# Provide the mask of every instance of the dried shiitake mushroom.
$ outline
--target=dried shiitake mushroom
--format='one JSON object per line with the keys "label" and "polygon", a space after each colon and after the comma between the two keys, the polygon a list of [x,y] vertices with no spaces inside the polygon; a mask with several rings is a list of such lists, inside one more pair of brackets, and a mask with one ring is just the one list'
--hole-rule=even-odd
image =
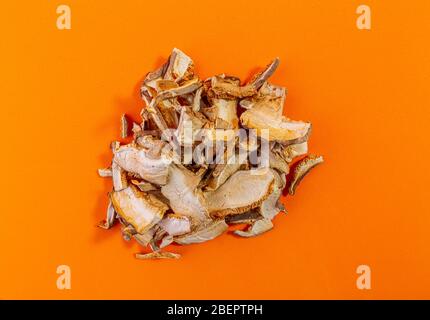
{"label": "dried shiitake mushroom", "polygon": [[213,239],[226,232],[231,224],[242,224],[246,226],[244,230],[236,230],[233,234],[243,237],[256,236],[272,229],[274,216],[285,210],[280,200],[283,191],[286,187],[290,195],[294,194],[299,183],[310,170],[324,161],[322,156],[307,156],[295,163],[294,160],[307,154],[311,123],[292,120],[282,114],[287,89],[267,82],[279,65],[279,58],[275,59],[246,83],[241,83],[239,78],[223,74],[202,80],[195,74],[193,60],[176,47],[166,62],[156,70],[147,74],[141,86],[141,96],[146,105],[141,111],[141,122],[134,122],[125,113],[121,117],[121,138],[124,143],[115,141],[110,145],[113,155],[110,167],[98,170],[99,176],[111,178],[113,187],[110,193],[106,219],[99,224],[101,228],[110,229],[116,222],[120,222],[122,236],[127,241],[134,239],[142,246],[151,248],[152,252],[135,254],[137,259],[178,259],[180,254],[160,250],[173,243],[182,245],[203,242]]}

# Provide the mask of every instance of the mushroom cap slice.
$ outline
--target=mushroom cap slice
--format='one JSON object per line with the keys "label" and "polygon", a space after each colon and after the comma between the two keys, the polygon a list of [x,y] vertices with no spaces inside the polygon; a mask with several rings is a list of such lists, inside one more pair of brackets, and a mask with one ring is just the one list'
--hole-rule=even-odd
{"label": "mushroom cap slice", "polygon": [[141,178],[152,183],[162,185],[167,182],[168,169],[172,160],[167,154],[162,152],[159,156],[152,155],[150,149],[138,148],[133,145],[125,145],[117,149],[114,155],[114,163],[118,164],[121,168],[128,172],[136,174]]}
{"label": "mushroom cap slice", "polygon": [[258,206],[270,195],[273,190],[274,184],[274,176],[272,171],[266,168],[258,168],[260,169],[248,170],[240,170],[235,173],[222,185],[217,190],[210,192],[206,192],[205,196],[209,212],[212,218],[223,218],[227,215],[232,214],[236,214],[245,212]]}
{"label": "mushroom cap slice", "polygon": [[260,107],[256,108],[253,108],[246,111],[240,117],[241,122],[244,127],[257,130],[257,133],[260,137],[262,133],[261,129],[268,129],[269,139],[271,141],[275,140],[284,142],[295,141],[306,138],[311,128],[311,124],[306,122],[291,120],[285,117],[277,115],[273,109],[266,107]]}
{"label": "mushroom cap slice", "polygon": [[186,244],[199,243],[214,239],[223,233],[228,229],[228,226],[224,220],[219,220],[217,221],[210,222],[199,227],[199,228],[192,232],[182,236],[174,237],[174,241],[179,244],[185,245]]}
{"label": "mushroom cap slice", "polygon": [[200,184],[201,176],[195,174],[184,167],[180,167],[174,164],[172,164],[169,169],[168,179],[166,184],[161,187],[161,192],[170,202],[170,206],[175,213],[193,218],[199,220],[208,220],[208,215],[205,203],[205,200],[201,191],[197,186]]}
{"label": "mushroom cap slice", "polygon": [[249,229],[245,231],[239,230],[234,231],[234,234],[243,237],[253,237],[259,235],[268,231],[272,229],[273,228],[273,224],[271,220],[269,219],[263,219],[255,221]]}
{"label": "mushroom cap slice", "polygon": [[324,162],[324,160],[322,156],[309,155],[303,159],[298,162],[293,172],[293,176],[288,188],[288,191],[290,195],[294,195],[295,193],[296,188],[304,177],[316,166]]}
{"label": "mushroom cap slice", "polygon": [[164,252],[156,251],[151,253],[143,254],[137,253],[136,256],[136,258],[141,260],[158,259],[178,259],[182,256],[180,254],[169,252]]}
{"label": "mushroom cap slice", "polygon": [[274,170],[272,172],[275,177],[275,181],[272,193],[267,197],[256,210],[258,213],[266,219],[272,220],[279,212],[284,210],[279,201],[281,194],[282,196],[282,191],[285,186],[285,174],[281,175]]}
{"label": "mushroom cap slice", "polygon": [[168,206],[151,194],[143,193],[134,186],[130,185],[129,187],[120,191],[115,191],[110,193],[110,197],[115,210],[125,221],[133,226],[138,233],[143,234],[162,219],[164,213],[168,210]]}
{"label": "mushroom cap slice", "polygon": [[169,235],[174,236],[185,234],[190,232],[191,230],[191,225],[190,221],[188,217],[175,214],[167,214],[159,223],[160,227],[168,233]]}

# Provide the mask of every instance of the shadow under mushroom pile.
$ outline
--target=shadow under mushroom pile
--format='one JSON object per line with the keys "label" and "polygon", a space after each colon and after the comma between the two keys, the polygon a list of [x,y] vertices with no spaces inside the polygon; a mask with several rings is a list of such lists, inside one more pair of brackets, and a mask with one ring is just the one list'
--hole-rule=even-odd
{"label": "shadow under mushroom pile", "polygon": [[135,255],[139,259],[162,258],[179,258],[178,254],[160,250],[172,243],[185,245],[210,240],[224,233],[230,224],[246,224],[246,229],[233,231],[236,235],[244,237],[256,236],[273,228],[272,218],[285,209],[279,200],[284,188],[293,195],[296,187],[308,171],[323,161],[321,156],[306,156],[308,149],[307,141],[311,130],[311,123],[291,120],[282,115],[286,92],[285,88],[268,83],[268,79],[275,71],[280,61],[276,59],[244,85],[238,78],[221,74],[203,81],[195,74],[193,61],[180,50],[174,49],[167,62],[154,72],[148,73],[141,86],[141,94],[146,106],[141,113],[142,123],[131,123],[125,114],[121,119],[121,137],[130,141],[126,144],[112,143],[113,160],[110,168],[98,170],[101,177],[111,177],[114,189],[109,195],[109,202],[106,219],[99,226],[109,230],[117,220],[121,223],[122,236],[126,240],[134,239],[141,245],[150,248],[153,252]]}

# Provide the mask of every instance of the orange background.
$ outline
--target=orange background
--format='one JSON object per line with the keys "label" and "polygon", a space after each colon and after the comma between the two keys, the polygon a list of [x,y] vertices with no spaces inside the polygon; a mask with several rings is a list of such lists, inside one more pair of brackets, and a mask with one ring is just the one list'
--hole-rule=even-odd
{"label": "orange background", "polygon": [[[66,1],[5,1],[0,14],[2,126],[0,256],[0,298],[80,298],[158,299],[207,298],[267,299],[306,298],[430,298],[430,227],[428,158],[430,48],[429,1],[363,1],[372,8],[372,31],[356,29],[356,8],[362,1],[345,0],[329,1],[180,1]],[[133,255],[140,250],[137,244],[123,241],[118,227],[106,232],[94,226],[104,217],[110,182],[97,177],[96,168],[108,166],[110,158],[109,143],[119,137],[119,117],[124,111],[136,119],[142,106],[138,91],[141,78],[167,58],[173,46],[180,48],[192,57],[202,78],[224,72],[245,78],[276,56],[281,57],[281,65],[271,81],[289,88],[285,112],[292,118],[312,121],[314,130],[310,142],[310,152],[324,154],[326,162],[311,173],[301,184],[296,195],[285,200],[289,214],[276,217],[274,230],[260,237],[245,240],[226,234],[214,241],[185,247],[173,246],[171,250],[184,255],[179,261],[138,261]],[[56,27],[56,6],[63,3],[70,5],[72,12],[72,30],[59,31]],[[372,272],[372,290],[361,291],[356,288],[356,267],[361,264],[370,265]],[[72,290],[56,289],[56,266],[68,264],[72,271]]]}

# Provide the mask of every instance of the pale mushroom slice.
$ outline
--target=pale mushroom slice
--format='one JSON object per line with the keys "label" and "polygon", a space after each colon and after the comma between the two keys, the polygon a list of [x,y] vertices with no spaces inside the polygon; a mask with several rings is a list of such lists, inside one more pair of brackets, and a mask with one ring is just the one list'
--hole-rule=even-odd
{"label": "pale mushroom slice", "polygon": [[263,201],[259,207],[255,209],[260,215],[266,219],[272,220],[277,214],[284,210],[282,205],[279,200],[281,196],[286,183],[285,178],[286,174],[280,174],[273,170],[272,171],[275,178],[275,181],[272,193],[268,196],[266,200]]}
{"label": "pale mushroom slice", "polygon": [[109,201],[106,214],[106,220],[102,221],[97,226],[103,229],[109,229],[114,225],[116,213],[111,201],[109,199]]}
{"label": "pale mushroom slice", "polygon": [[256,221],[252,224],[250,228],[249,228],[245,231],[240,230],[236,230],[235,229],[234,234],[242,237],[253,237],[264,233],[272,229],[273,228],[273,224],[271,220],[269,219],[262,219]]}
{"label": "pale mushroom slice", "polygon": [[[231,154],[229,158],[224,160],[224,162],[216,165],[214,169],[211,173],[211,175],[208,180],[205,187],[205,191],[213,191],[219,188],[226,180],[240,169],[247,159],[243,157],[241,158],[239,154],[235,152]],[[225,159],[227,156],[225,153]],[[226,154],[228,151],[226,149]]]}
{"label": "pale mushroom slice", "polygon": [[113,162],[112,165],[112,175],[113,189],[116,191],[120,191],[124,189],[128,186],[127,176],[127,172],[122,169],[117,163]]}
{"label": "pale mushroom slice", "polygon": [[122,114],[121,119],[121,138],[127,138],[129,134],[129,121],[126,115],[127,114]]}
{"label": "pale mushroom slice", "polygon": [[[208,91],[208,96],[211,106],[205,109],[205,113],[209,113],[211,120],[215,122],[215,128],[229,129],[238,128],[239,126],[239,121],[237,113],[238,98],[234,97],[225,97],[225,94],[219,97],[215,91],[210,88]],[[219,87],[225,85],[239,88],[240,84],[240,79],[231,76],[220,75],[211,78],[211,86]]]}
{"label": "pale mushroom slice", "polygon": [[149,230],[153,226],[161,220],[168,208],[168,206],[154,196],[150,194],[142,192],[132,185],[120,191],[115,191],[110,194],[111,201],[115,210],[125,221],[133,226],[138,233],[142,234]]}
{"label": "pale mushroom slice", "polygon": [[98,173],[100,177],[112,177],[112,168],[100,168],[102,169],[98,169]]}
{"label": "pale mushroom slice", "polygon": [[179,82],[182,80],[186,80],[194,77],[194,64],[191,58],[184,53],[180,49],[174,48],[169,58],[168,66],[164,75],[164,79],[170,80],[174,80],[175,82]]}
{"label": "pale mushroom slice", "polygon": [[308,150],[308,143],[306,142],[301,142],[303,143],[293,144],[285,146],[281,144],[277,143],[275,145],[272,149],[272,151],[278,155],[288,163],[293,162],[294,158],[307,154]]}
{"label": "pale mushroom slice", "polygon": [[208,209],[212,218],[223,218],[230,214],[237,214],[245,212],[259,206],[272,192],[274,184],[274,177],[272,172],[266,168],[260,168],[246,171],[244,170],[238,171],[234,174],[222,185],[217,190],[210,192],[206,192],[205,195]]}
{"label": "pale mushroom slice", "polygon": [[164,230],[170,235],[172,236],[176,236],[188,233],[191,231],[191,223],[188,217],[186,216],[175,214],[168,214],[159,222],[159,226]]}
{"label": "pale mushroom slice", "polygon": [[297,121],[291,120],[283,116],[278,116],[271,108],[265,107],[259,107],[257,108],[253,108],[246,111],[241,115],[240,119],[243,126],[250,129],[256,129],[257,135],[261,136],[264,132],[261,130],[267,129],[268,137],[269,141],[279,141],[291,144],[294,143],[303,142],[301,139],[307,140],[308,134],[311,129],[311,124],[307,122]]}
{"label": "pale mushroom slice", "polygon": [[199,221],[204,221],[208,219],[208,213],[202,191],[197,187],[201,179],[201,176],[195,174],[184,167],[181,167],[173,163],[169,168],[169,171],[167,183],[161,187],[161,192],[170,202],[170,206],[173,211],[178,214],[194,218]]}
{"label": "pale mushroom slice", "polygon": [[274,111],[276,115],[281,116],[283,111],[286,95],[286,90],[284,87],[276,86],[266,82],[259,90],[255,96],[240,100],[240,106],[245,109],[250,109],[260,107],[265,107],[270,109]]}
{"label": "pale mushroom slice", "polygon": [[181,145],[192,145],[196,138],[197,133],[198,135],[198,130],[204,126],[207,121],[205,117],[199,112],[194,112],[191,107],[182,107],[178,126],[175,132],[177,139]]}
{"label": "pale mushroom slice", "polygon": [[137,259],[143,260],[156,259],[178,259],[182,256],[180,254],[169,252],[164,252],[156,251],[154,252],[143,254],[138,253],[135,255]]}
{"label": "pale mushroom slice", "polygon": [[180,236],[174,237],[174,242],[183,245],[205,242],[213,239],[219,236],[225,232],[228,228],[228,226],[224,220],[219,220],[217,221],[212,221],[205,224],[200,225],[197,229],[190,233]]}
{"label": "pale mushroom slice", "polygon": [[270,167],[286,174],[290,173],[289,172],[289,165],[287,161],[281,156],[277,153],[272,150],[270,150],[269,153],[269,161]]}
{"label": "pale mushroom slice", "polygon": [[151,149],[137,148],[135,145],[131,144],[122,146],[115,152],[113,162],[119,166],[125,171],[136,174],[141,178],[149,182],[160,185],[165,184],[167,180],[168,170],[172,160],[168,153],[161,152],[158,156],[151,151]]}
{"label": "pale mushroom slice", "polygon": [[288,191],[290,195],[294,195],[297,187],[303,178],[315,167],[320,164],[324,161],[322,156],[310,155],[303,159],[298,162],[293,172],[293,176],[288,188]]}
{"label": "pale mushroom slice", "polygon": [[154,185],[146,181],[142,180],[131,179],[131,183],[134,185],[138,187],[140,191],[145,192],[154,191],[159,189]]}

